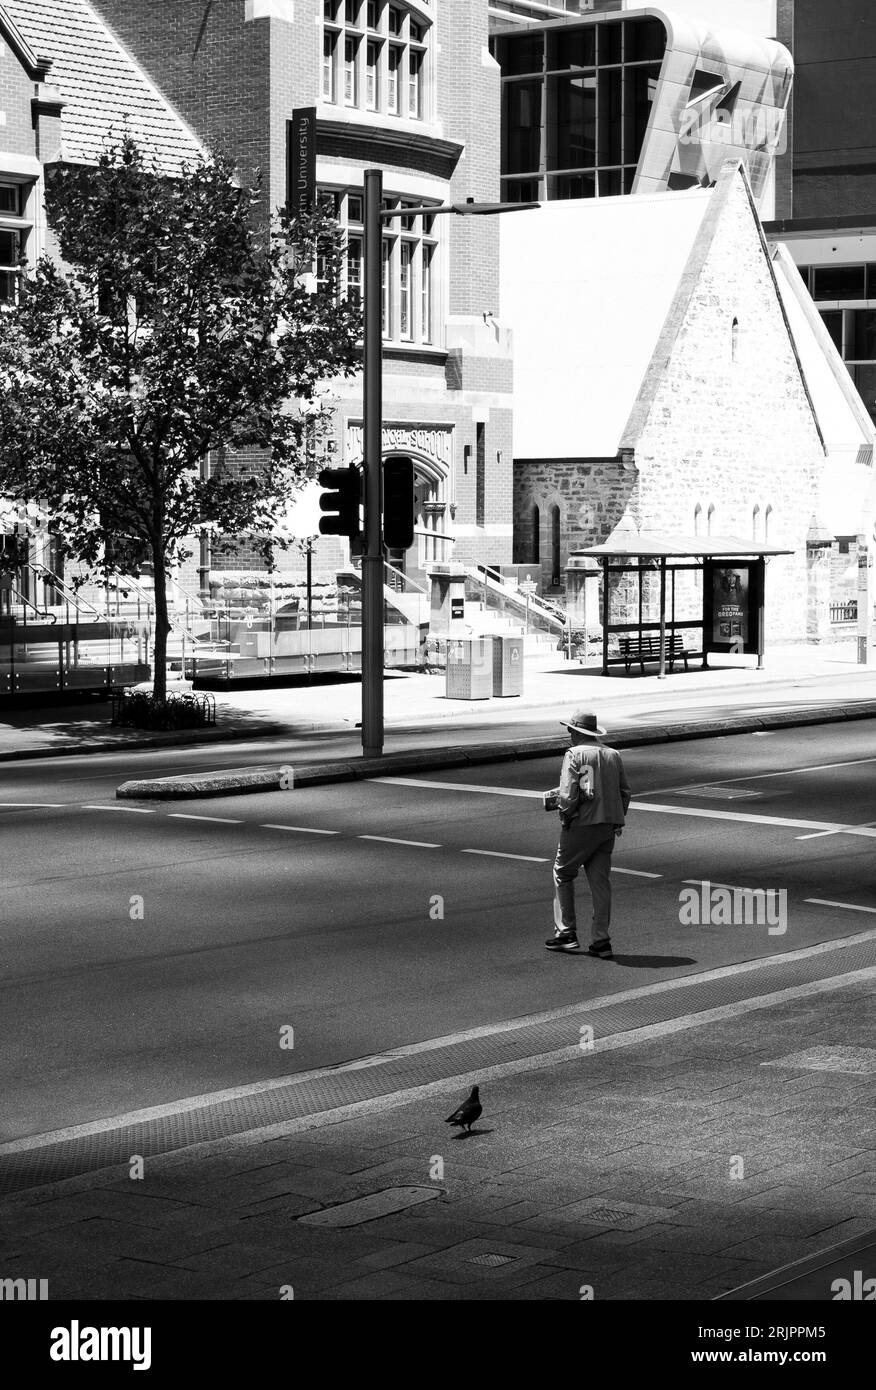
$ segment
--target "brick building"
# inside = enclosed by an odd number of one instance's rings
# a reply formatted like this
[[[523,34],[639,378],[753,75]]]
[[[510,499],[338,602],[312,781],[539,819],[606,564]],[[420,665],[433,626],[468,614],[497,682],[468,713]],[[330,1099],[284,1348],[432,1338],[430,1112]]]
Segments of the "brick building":
[[[382,167],[385,199],[399,209],[499,197],[499,73],[488,51],[488,6],[453,0],[233,0],[205,6],[202,0],[93,0],[98,13],[205,143],[226,148],[242,168],[263,171],[266,213],[286,202],[287,124],[296,108],[317,108],[317,185],[347,231],[346,280],[351,293],[359,293],[362,280],[363,170]],[[511,559],[511,348],[499,316],[498,227],[495,220],[420,215],[386,223],[384,309],[384,454],[404,454],[414,459],[417,487],[417,534],[411,551],[390,557],[413,577],[444,560],[499,562]],[[362,382],[355,378],[334,386],[336,463],[361,457]],[[318,541],[315,567],[328,573],[349,563],[344,542]],[[245,548],[214,566],[256,567]],[[281,569],[302,563],[291,550],[277,559]]]

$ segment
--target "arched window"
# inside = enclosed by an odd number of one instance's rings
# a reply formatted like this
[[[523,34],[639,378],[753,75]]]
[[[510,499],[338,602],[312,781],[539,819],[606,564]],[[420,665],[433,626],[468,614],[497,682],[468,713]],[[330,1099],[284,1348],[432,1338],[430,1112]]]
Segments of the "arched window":
[[[710,503],[708,508],[707,517],[707,535],[711,536],[712,534],[713,519],[715,515],[716,509],[714,503]]]
[[[700,502],[697,502],[694,509],[694,533],[697,537],[700,533],[700,528],[702,512],[702,506]]]
[[[551,582],[554,587],[559,586],[561,581],[561,538],[560,509],[558,505],[554,505],[551,510],[552,577]]]
[[[538,506],[533,506],[532,529],[532,563],[536,564],[540,563],[540,510]]]
[[[755,503],[752,513],[752,538],[757,541],[758,535],[758,528],[761,511],[759,503]]]
[[[732,322],[731,335],[731,360],[734,364],[738,362],[739,344],[739,322],[738,318],[734,317]]]

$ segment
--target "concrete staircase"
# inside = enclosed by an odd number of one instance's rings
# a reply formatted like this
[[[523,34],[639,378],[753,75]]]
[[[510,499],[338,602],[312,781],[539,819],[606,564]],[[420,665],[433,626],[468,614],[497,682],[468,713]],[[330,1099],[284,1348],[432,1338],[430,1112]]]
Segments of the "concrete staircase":
[[[496,634],[511,636],[522,636],[524,640],[524,654],[536,656],[546,655],[556,650],[559,637],[548,633],[530,631],[525,633],[523,624],[506,615],[485,608],[480,602],[465,600],[465,621],[473,636]]]

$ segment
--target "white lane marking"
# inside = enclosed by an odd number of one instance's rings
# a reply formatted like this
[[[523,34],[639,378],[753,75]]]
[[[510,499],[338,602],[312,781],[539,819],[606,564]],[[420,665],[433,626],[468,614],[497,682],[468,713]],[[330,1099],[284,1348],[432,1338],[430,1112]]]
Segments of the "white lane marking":
[[[128,806],[121,804],[113,804],[97,805],[83,804],[82,809],[87,809],[97,811],[116,811],[134,814],[158,814],[154,808],[143,808]]]
[[[829,764],[811,765],[784,770],[735,777],[717,778],[708,783],[678,785],[654,790],[643,795],[664,795],[687,790],[694,786],[721,786],[725,784],[764,780],[795,775],[803,775],[809,772],[825,770],[833,770],[876,762],[876,758],[865,758]]]
[[[872,914],[876,914],[876,907],[850,904],[828,900],[810,898],[803,900],[807,903]]]
[[[659,879],[663,877],[663,874],[625,868],[617,866],[612,866],[612,872],[649,879]]]
[[[755,891],[742,888],[738,885],[734,885],[707,880],[683,880],[682,883],[688,885],[692,885],[701,887],[707,885],[712,888],[725,889],[732,891]]]
[[[195,821],[214,823],[239,825],[245,823],[241,820],[183,813],[169,813],[170,818],[177,818]]]
[[[460,853],[490,857],[498,857],[517,861],[535,863],[547,863],[551,862],[548,858],[531,856],[476,849],[463,849]]]
[[[541,800],[542,792],[520,789],[488,786],[478,784],[458,783],[397,777],[379,777],[366,780],[378,783],[462,792],[498,795]]]
[[[849,938],[742,963],[572,1004],[538,1015],[529,1015],[417,1043],[355,1060],[357,1070],[568,1017],[590,1016],[597,1008],[771,967],[796,959],[803,959],[875,939],[872,930]],[[189,1112],[333,1076],[340,1069],[335,1065],[215,1092],[200,1094],[153,1107],[0,1144],[0,1155],[30,1152],[63,1142]],[[876,977],[876,967],[869,967],[762,994],[698,1013],[681,1014],[666,1021],[597,1039],[591,1052],[617,1050],[713,1022],[736,1018],[792,999],[810,997],[859,984]],[[386,1095],[246,1131],[223,1142],[240,1145],[257,1133],[262,1140],[273,1132],[286,1134],[314,1128],[316,1123],[336,1123],[339,1119],[385,1111],[426,1096],[445,1095],[455,1077],[446,1078]],[[579,1039],[573,1045],[550,1053],[544,1053],[464,1073],[459,1079],[484,1081],[531,1071],[540,1071],[556,1062],[578,1060],[583,1056]],[[159,1158],[179,1160],[202,1146],[192,1145]],[[206,1142],[215,1147],[216,1139]]]
[[[739,812],[726,812],[710,809],[653,804],[634,800],[635,812],[643,811],[664,814],[738,822],[756,826],[766,826],[770,825],[811,830],[816,829],[867,837],[876,838],[876,828],[848,825],[840,823],[746,814]]]
[[[2,802],[0,805],[0,810],[11,809],[52,808],[61,808],[68,803],[19,802]]]
[[[841,830],[826,830],[795,837],[799,840],[809,840],[817,838],[821,838],[843,833]],[[876,822],[869,822],[855,828],[863,828],[867,826],[876,826]]]
[[[691,807],[678,807],[647,802],[635,797],[632,804],[635,810],[648,812],[741,822],[754,825],[772,825],[809,830],[827,831],[876,838],[876,828],[839,823],[754,815]],[[542,792],[472,784],[443,782],[404,778],[383,777],[366,780],[383,783],[452,791],[515,797],[541,800]],[[863,759],[859,762],[870,762],[876,759]],[[655,795],[659,793],[651,792],[642,795]]]
[[[373,835],[358,835],[358,839],[403,846],[436,849],[442,847],[438,844],[425,842],[417,842],[398,838]]]
[[[261,828],[265,828],[298,833],[328,836],[334,836],[340,834],[340,831],[269,823],[262,823]]]

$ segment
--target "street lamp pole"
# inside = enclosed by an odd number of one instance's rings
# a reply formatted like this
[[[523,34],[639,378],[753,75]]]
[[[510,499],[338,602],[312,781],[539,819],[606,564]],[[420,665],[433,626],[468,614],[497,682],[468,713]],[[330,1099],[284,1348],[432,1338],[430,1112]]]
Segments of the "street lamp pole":
[[[383,222],[401,216],[433,215],[487,215],[536,209],[539,203],[477,203],[472,199],[442,206],[426,205],[383,210],[383,170],[369,169],[364,172],[364,292],[363,405],[364,528],[362,630],[362,747],[364,756],[379,756],[383,753],[384,734],[383,668],[384,660],[384,575],[382,428],[382,390]]]
[[[384,749],[383,668],[384,660],[382,470],[382,226],[381,215],[383,176],[380,169],[368,169],[364,176],[364,334],[363,369],[364,505],[365,528],[362,567],[363,581],[362,632],[362,746],[364,756],[379,756]]]

